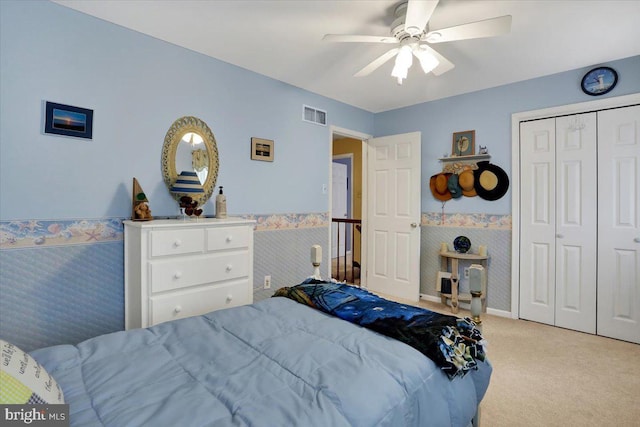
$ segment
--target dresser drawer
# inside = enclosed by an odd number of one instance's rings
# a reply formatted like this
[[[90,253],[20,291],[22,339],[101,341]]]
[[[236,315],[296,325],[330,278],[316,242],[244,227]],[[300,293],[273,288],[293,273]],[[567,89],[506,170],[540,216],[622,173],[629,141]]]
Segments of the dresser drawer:
[[[203,256],[176,258],[168,260],[154,260],[150,262],[150,276],[152,293],[182,288],[249,276],[249,257],[248,250],[229,253],[220,253]]]
[[[251,287],[247,281],[234,282],[235,283],[189,291],[171,293],[152,297],[150,299],[150,324],[153,325],[163,322],[207,313],[211,311],[252,303],[252,297],[248,294]]]
[[[152,257],[203,252],[204,250],[204,234],[202,229],[197,229],[189,230],[181,229],[179,230],[154,230],[150,232],[150,244],[151,248],[150,253]]]
[[[211,228],[207,230],[207,250],[210,251],[226,249],[230,249],[247,247],[249,244],[249,239],[252,232],[252,229],[246,226],[241,227],[231,227]]]

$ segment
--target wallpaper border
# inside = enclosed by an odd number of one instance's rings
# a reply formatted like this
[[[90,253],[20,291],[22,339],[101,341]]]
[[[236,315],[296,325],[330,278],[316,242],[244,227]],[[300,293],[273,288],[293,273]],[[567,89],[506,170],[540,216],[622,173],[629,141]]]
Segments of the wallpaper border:
[[[0,221],[0,249],[13,249],[90,244],[123,240],[123,218],[104,218],[102,219],[41,220],[26,220]]]
[[[307,213],[297,214],[293,213],[287,214],[258,214],[242,215],[243,218],[256,221],[255,231],[261,231],[294,229],[311,228],[326,227],[330,225],[331,220],[328,211],[323,213]]]
[[[497,214],[475,213],[466,214],[460,213],[444,214],[439,212],[422,213],[421,224],[423,226],[455,227],[458,228],[481,228],[507,230],[512,230],[512,218],[511,214]]]
[[[129,218],[104,218],[98,219],[42,220],[24,220],[0,221],[0,250],[91,244],[118,241],[124,239],[124,231],[123,220]],[[261,231],[327,227],[330,223],[330,217],[328,213],[278,214],[264,214],[236,215],[236,216],[256,221],[255,231]]]
[[[122,221],[127,218],[105,218],[101,219],[41,220],[24,220],[0,221],[0,250],[58,246],[91,244],[118,241],[124,239],[124,229]],[[443,216],[440,212],[422,213],[421,226],[432,226],[466,228],[481,228],[511,230],[512,226],[512,215],[473,213],[475,214],[447,214]],[[268,231],[326,227],[330,225],[331,221],[330,212],[316,213],[257,214],[237,215],[243,218],[256,221],[255,231]]]

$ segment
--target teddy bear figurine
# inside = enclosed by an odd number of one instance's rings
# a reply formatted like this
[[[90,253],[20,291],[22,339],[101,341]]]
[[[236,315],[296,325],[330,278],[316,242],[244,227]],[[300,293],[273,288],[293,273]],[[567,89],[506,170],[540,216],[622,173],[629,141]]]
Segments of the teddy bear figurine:
[[[134,211],[135,213],[135,219],[140,220],[149,220],[153,219],[150,208],[149,207],[147,202],[142,202],[138,204],[137,205]]]

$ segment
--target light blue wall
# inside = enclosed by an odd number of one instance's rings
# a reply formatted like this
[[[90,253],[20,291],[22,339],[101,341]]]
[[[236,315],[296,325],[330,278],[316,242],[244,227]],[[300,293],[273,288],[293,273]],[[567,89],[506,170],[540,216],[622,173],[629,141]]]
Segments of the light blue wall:
[[[578,87],[584,69],[383,113],[373,114],[76,12],[48,1],[0,1],[0,243],[11,247],[13,235],[34,236],[36,246],[45,235],[66,236],[58,230],[76,230],[75,238],[87,237],[86,245],[77,246],[13,248],[0,250],[0,335],[30,349],[43,345],[77,341],[99,333],[121,329],[123,308],[122,242],[92,243],[91,238],[103,225],[130,216],[132,176],[138,179],[148,196],[155,216],[177,215],[177,207],[164,186],[159,161],[165,133],[176,118],[193,114],[208,123],[216,137],[221,158],[218,185],[224,185],[230,214],[286,214],[281,218],[295,217],[287,231],[255,231],[255,280],[269,273],[277,286],[290,285],[286,262],[295,262],[309,242],[328,235],[327,224],[299,230],[298,221],[326,214],[329,201],[320,188],[329,182],[329,128],[301,122],[303,103],[328,111],[328,124],[378,136],[418,130],[422,132],[423,182],[440,167],[436,159],[450,150],[452,132],[475,128],[479,144],[488,146],[495,162],[510,172],[510,116],[514,112],[588,100]],[[41,134],[43,100],[94,109],[94,138],[90,141]],[[620,82],[610,97],[640,91],[640,56],[610,64],[620,72]],[[447,203],[447,211],[510,214],[509,195],[492,204],[476,198]],[[249,161],[251,136],[275,140],[275,163]],[[427,188],[422,194],[422,212],[438,212],[441,205],[433,200]],[[488,298],[500,308],[510,296],[495,293]],[[205,206],[205,214],[213,214],[212,201]]]
[[[380,136],[417,131],[421,131],[422,141],[422,179],[424,184],[422,192],[422,212],[439,212],[442,204],[432,196],[428,184],[429,177],[442,170],[442,165],[437,159],[446,153],[451,154],[452,136],[455,132],[475,129],[476,133],[476,150],[479,145],[488,146],[491,162],[501,166],[511,177],[511,117],[513,113],[594,100],[594,97],[584,94],[580,88],[581,77],[593,66],[517,83],[376,114],[374,135]],[[444,209],[448,213],[478,213],[511,214],[511,188],[504,197],[496,201],[486,201],[478,197],[470,198],[465,197],[447,202]],[[619,82],[612,92],[599,98],[617,96],[640,92],[640,55],[606,64],[593,64],[611,66],[619,73]]]
[[[0,85],[2,92],[0,103],[0,219],[25,219],[126,217],[130,215],[132,177],[136,177],[147,194],[154,216],[177,215],[177,207],[164,186],[160,164],[164,136],[175,119],[187,115],[195,115],[207,123],[216,137],[220,158],[218,185],[224,185],[230,214],[257,213],[328,212],[328,196],[322,193],[322,184],[328,184],[329,127],[302,122],[302,105],[307,104],[326,111],[329,124],[369,134],[373,132],[373,114],[83,14],[47,1],[4,1],[0,1]],[[41,132],[43,100],[94,109],[94,128],[92,141],[46,135]],[[250,161],[250,140],[252,136],[275,140],[275,163]],[[214,214],[211,200],[205,207],[205,214]]]
[[[255,232],[257,283],[266,274],[272,275],[274,287],[297,284],[284,280],[306,265],[298,260],[314,242],[326,247],[328,199],[322,192],[322,184],[329,184],[330,127],[302,122],[303,103],[327,111],[328,124],[368,134],[373,133],[373,114],[83,14],[48,1],[0,1],[0,336],[28,350],[47,345],[74,343],[93,336],[123,329],[123,254],[121,218],[130,217],[132,177],[137,178],[148,197],[154,216],[177,216],[178,209],[165,187],[161,170],[161,152],[166,132],[176,118],[191,114],[205,121],[216,136],[220,159],[219,185],[224,185],[230,215],[259,215],[259,221],[288,231]],[[91,141],[42,134],[43,100],[94,109],[93,137]],[[274,163],[249,160],[251,136],[275,140]],[[273,243],[276,233],[286,234],[287,244],[276,249]],[[265,265],[275,257],[298,265],[293,269],[285,262]],[[205,214],[214,214],[213,201],[204,206]],[[321,226],[298,229],[306,220]],[[114,230],[104,224],[119,224]]]

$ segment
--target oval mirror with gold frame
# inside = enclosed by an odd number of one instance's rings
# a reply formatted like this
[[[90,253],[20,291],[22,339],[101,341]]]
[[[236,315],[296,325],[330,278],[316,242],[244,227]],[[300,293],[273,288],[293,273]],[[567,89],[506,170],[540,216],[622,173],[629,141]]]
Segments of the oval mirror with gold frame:
[[[178,201],[183,194],[173,193],[171,190],[179,174],[183,171],[195,172],[202,185],[204,192],[190,195],[200,206],[204,205],[212,195],[217,180],[219,165],[219,160],[216,140],[211,130],[204,121],[196,117],[190,116],[184,116],[175,121],[166,134],[162,152],[162,170],[165,183],[172,196]]]

